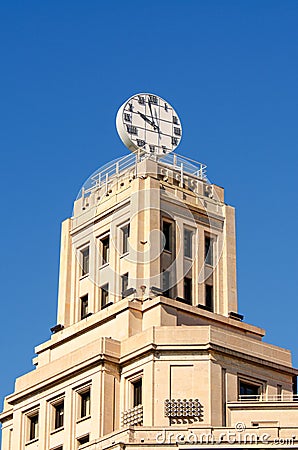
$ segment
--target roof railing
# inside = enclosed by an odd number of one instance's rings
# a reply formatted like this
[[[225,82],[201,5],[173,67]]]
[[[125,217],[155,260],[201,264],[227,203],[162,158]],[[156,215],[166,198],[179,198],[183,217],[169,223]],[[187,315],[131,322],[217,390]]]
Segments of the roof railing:
[[[160,165],[171,170],[177,171],[181,176],[182,181],[184,174],[189,175],[200,180],[206,180],[206,165],[175,153],[168,154],[161,158],[153,154],[152,155],[139,152],[137,153],[132,153],[119,158],[105,165],[92,174],[84,184],[79,193],[77,198],[88,196],[94,189],[98,189],[105,185],[107,186],[111,180],[123,175],[128,170],[136,166],[137,163],[145,159],[150,159],[155,161]]]

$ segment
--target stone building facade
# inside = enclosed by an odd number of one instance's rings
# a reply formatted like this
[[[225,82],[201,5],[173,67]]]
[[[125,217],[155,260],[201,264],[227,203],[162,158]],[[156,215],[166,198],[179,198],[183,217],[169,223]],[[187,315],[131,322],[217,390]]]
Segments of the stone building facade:
[[[298,408],[296,378],[298,371],[292,368],[290,351],[263,342],[264,330],[244,322],[237,306],[235,228],[234,208],[226,204],[223,188],[208,183],[205,176],[205,166],[173,154],[162,159],[132,154],[109,164],[95,173],[84,186],[75,202],[73,216],[62,223],[57,326],[53,326],[51,339],[37,347],[33,370],[16,380],[14,393],[6,397],[0,419],[2,423],[2,450],[25,450],[126,449],[188,447],[192,448],[258,446],[263,449],[269,443],[278,448],[298,445]]]

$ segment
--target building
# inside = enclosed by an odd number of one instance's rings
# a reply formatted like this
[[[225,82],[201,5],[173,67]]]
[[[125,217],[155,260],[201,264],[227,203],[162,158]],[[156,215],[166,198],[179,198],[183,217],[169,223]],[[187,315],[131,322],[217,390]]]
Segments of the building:
[[[0,417],[3,432],[2,450],[28,450],[123,449],[189,447],[251,446],[257,442],[261,448],[269,443],[278,448],[298,445],[298,403],[296,393],[296,378],[298,371],[292,367],[290,351],[263,342],[264,330],[244,322],[237,308],[236,263],[234,209],[225,203],[223,188],[206,182],[204,165],[174,154],[168,154],[164,158],[134,153],[117,160],[100,169],[88,180],[74,204],[73,216],[62,223],[58,310],[57,325],[53,327],[51,339],[36,348],[35,369],[16,380],[14,393],[7,397]]]

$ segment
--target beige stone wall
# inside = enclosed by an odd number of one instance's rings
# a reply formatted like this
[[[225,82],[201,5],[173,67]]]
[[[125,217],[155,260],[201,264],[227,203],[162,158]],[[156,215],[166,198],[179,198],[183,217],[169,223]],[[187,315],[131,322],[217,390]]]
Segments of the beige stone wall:
[[[78,449],[78,439],[89,433],[89,442],[82,449],[157,447],[156,435],[164,429],[171,434],[196,432],[221,434],[233,430],[237,422],[243,422],[246,426],[270,431],[272,436],[292,434],[297,424],[297,403],[292,396],[292,381],[298,370],[292,369],[290,351],[262,342],[265,331],[229,315],[237,312],[235,213],[233,207],[224,204],[224,190],[187,175],[182,179],[174,168],[170,169],[150,160],[144,160],[100,190],[75,202],[73,217],[62,223],[58,306],[57,323],[65,327],[36,348],[35,369],[16,380],[14,393],[7,397],[0,419],[3,427],[2,450],[53,450],[63,445],[63,450]],[[239,401],[239,380],[258,384],[263,396],[253,401]],[[165,402],[170,400],[174,412],[179,398],[186,408],[195,408],[194,403],[198,398],[200,414],[166,416]],[[162,271],[169,268],[174,281],[169,299],[150,287],[162,288]],[[162,229],[164,219],[172,224],[172,248],[169,252],[162,248]],[[53,426],[54,405],[64,399],[64,426],[56,431]],[[213,283],[214,303],[213,312],[197,306],[205,304],[206,278]],[[29,442],[29,417],[36,410],[39,415],[39,437]],[[81,393],[90,390],[91,399],[90,416],[80,417]],[[100,248],[102,237],[110,234],[110,256],[108,265],[103,263]],[[213,244],[213,266],[205,261],[205,236],[209,236]],[[184,254],[184,228],[192,233],[192,257]],[[129,251],[123,254],[122,227],[130,222]],[[89,273],[82,274],[81,250],[89,246]],[[136,290],[122,299],[121,276],[129,272],[128,287]],[[80,320],[80,298],[87,294],[90,315]],[[109,306],[102,309],[100,287],[109,282]],[[192,303],[185,304],[184,276],[191,278]],[[135,384],[142,378],[142,404],[135,405]],[[176,441],[165,442],[163,448],[177,446]]]

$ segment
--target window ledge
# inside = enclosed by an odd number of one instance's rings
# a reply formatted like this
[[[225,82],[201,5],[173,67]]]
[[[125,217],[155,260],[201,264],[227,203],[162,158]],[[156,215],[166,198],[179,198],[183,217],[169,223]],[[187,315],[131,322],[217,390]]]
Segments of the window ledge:
[[[76,423],[80,423],[85,421],[91,418],[91,415],[90,415],[77,419]]]
[[[120,254],[120,259],[125,257],[129,255],[129,252],[127,252],[123,253],[121,256]]]
[[[51,435],[59,432],[64,430],[64,426],[59,428],[58,428],[51,431],[50,433]]]
[[[192,256],[185,256],[184,254],[184,259],[188,261],[192,262],[193,260]]]
[[[163,249],[163,253],[170,255],[172,255],[172,251],[171,250]]]
[[[33,443],[37,442],[39,439],[40,438],[35,438],[33,439],[32,439],[26,442],[25,445],[26,446],[28,446],[32,444]]]
[[[99,267],[99,270],[103,269],[109,266],[109,262],[107,262],[103,264]]]
[[[84,279],[89,277],[89,273],[86,274],[81,276],[80,275],[79,281],[83,280]]]

